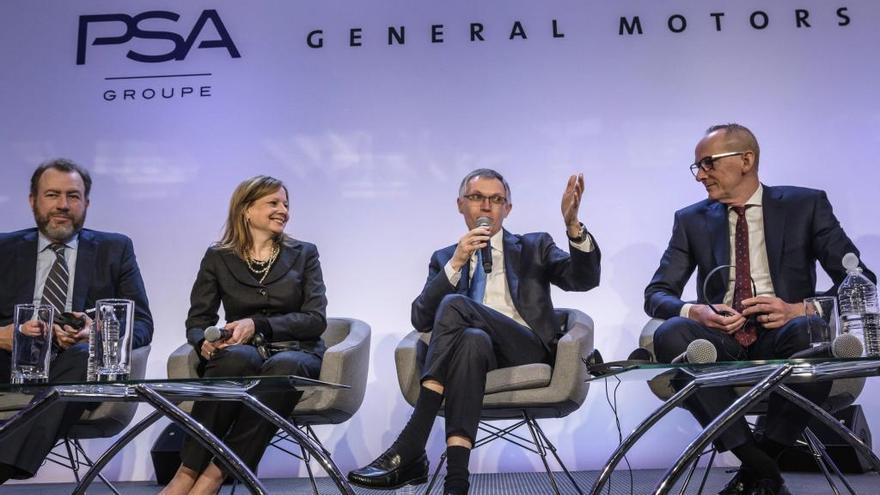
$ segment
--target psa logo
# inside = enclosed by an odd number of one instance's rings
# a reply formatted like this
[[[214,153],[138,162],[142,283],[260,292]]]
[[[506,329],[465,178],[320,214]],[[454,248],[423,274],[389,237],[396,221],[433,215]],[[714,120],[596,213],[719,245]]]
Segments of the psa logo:
[[[133,16],[122,14],[85,15],[79,17],[76,65],[85,65],[89,25],[95,23],[121,23],[125,25],[125,31],[120,36],[97,37],[91,42],[91,46],[126,44],[134,38],[162,40],[170,41],[173,46],[173,50],[159,54],[143,54],[130,49],[125,57],[139,62],[154,63],[185,59],[208,22],[212,23],[220,38],[215,40],[202,40],[196,48],[226,48],[232,58],[240,58],[240,54],[216,10],[204,10],[199,17],[186,38],[176,32],[143,29],[139,26],[142,22],[157,19],[177,22],[180,17],[177,13],[166,11],[149,11]]]

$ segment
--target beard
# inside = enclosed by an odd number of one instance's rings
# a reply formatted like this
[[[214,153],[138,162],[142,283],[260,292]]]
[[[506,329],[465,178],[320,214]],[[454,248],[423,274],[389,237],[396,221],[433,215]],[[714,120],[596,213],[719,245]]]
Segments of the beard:
[[[53,241],[58,242],[66,242],[83,228],[87,210],[83,210],[82,214],[78,216],[69,210],[65,212],[59,211],[41,212],[37,206],[34,206],[32,210],[38,229],[44,236]],[[59,225],[53,225],[50,219],[54,216],[62,216],[68,218],[71,222]]]

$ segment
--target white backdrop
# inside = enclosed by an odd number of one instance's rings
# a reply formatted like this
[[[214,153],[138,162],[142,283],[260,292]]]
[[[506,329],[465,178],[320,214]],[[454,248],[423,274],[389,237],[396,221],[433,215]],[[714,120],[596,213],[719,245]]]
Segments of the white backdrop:
[[[63,155],[90,167],[95,180],[87,226],[126,233],[133,238],[156,324],[149,376],[164,377],[166,356],[183,341],[189,291],[205,247],[218,237],[230,193],[239,180],[260,173],[285,179],[292,195],[291,235],[318,244],[328,290],[328,314],[361,318],[373,327],[371,375],[363,408],[350,423],[319,430],[343,471],[367,462],[387,446],[410,411],[399,394],[393,364],[393,347],[409,327],[409,305],[423,284],[430,252],[455,241],[465,230],[454,204],[459,178],[475,167],[496,167],[511,181],[514,207],[506,225],[513,232],[548,231],[564,245],[559,199],[569,173],[584,171],[588,188],[581,215],[603,250],[602,285],[587,294],[554,293],[555,305],[581,308],[596,319],[596,345],[608,359],[624,358],[635,346],[644,321],[642,293],[668,240],[674,210],[705,196],[688,172],[695,143],[709,124],[736,121],[752,127],[762,145],[762,180],[768,184],[795,184],[826,189],[842,224],[875,271],[880,267],[880,248],[875,203],[880,115],[876,93],[879,4],[870,0],[849,0],[833,6],[820,0],[746,1],[451,0],[311,1],[40,1],[8,0],[0,3],[0,164],[0,231],[16,230],[34,224],[27,205],[27,181],[37,162]],[[565,420],[547,421],[545,428],[573,469],[597,468],[617,443],[617,434],[601,385],[593,385],[585,406]],[[689,415],[679,410],[653,431],[629,458],[636,467],[666,466],[698,430]],[[538,462],[514,447],[497,445],[475,452],[474,471],[514,471],[538,468]],[[158,427],[111,465],[111,477],[148,480],[153,474],[148,451]],[[618,394],[625,433],[658,404],[642,383],[626,383]],[[273,452],[260,472],[270,476],[304,472],[301,466]],[[869,383],[861,399],[873,430],[880,431],[876,383]],[[155,56],[173,51],[181,60],[147,63],[125,57],[129,51]],[[134,17],[148,11],[170,11],[180,16],[174,20]],[[621,34],[621,16],[633,27],[637,15],[643,33]],[[69,475],[46,466],[39,480],[68,479]],[[442,424],[438,422],[429,449],[440,452]],[[319,29],[323,47],[309,48],[306,36]],[[84,63],[77,64],[78,32],[82,24]],[[106,23],[82,16],[126,14]],[[481,24],[483,40],[471,40],[472,23]],[[401,33],[405,41],[389,44],[389,27]],[[214,39],[226,46],[198,48]],[[87,448],[96,453],[104,443],[90,442]]]

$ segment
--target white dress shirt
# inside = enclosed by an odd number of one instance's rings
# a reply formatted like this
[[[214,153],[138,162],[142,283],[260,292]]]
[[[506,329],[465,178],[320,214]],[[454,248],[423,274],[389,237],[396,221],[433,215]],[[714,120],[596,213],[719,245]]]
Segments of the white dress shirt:
[[[486,306],[495,310],[511,318],[523,326],[528,326],[516,309],[513,302],[505,274],[503,235],[503,230],[500,230],[489,239],[492,250],[492,271],[486,275],[486,286],[482,303]],[[445,273],[451,285],[457,286],[461,276],[461,270],[456,271],[451,267],[451,258],[444,267]],[[584,241],[576,244],[572,242],[569,244],[574,248],[586,252],[590,252],[595,249],[589,232]],[[476,268],[476,252],[471,256],[469,277],[472,277]]]
[[[750,274],[755,283],[756,296],[760,295],[775,296],[774,288],[771,279],[765,239],[763,215],[763,187],[760,183],[758,188],[746,202],[745,218],[748,226]],[[737,216],[732,207],[728,206],[728,217],[730,264],[735,266],[735,241]],[[731,268],[729,274],[729,280],[723,303],[732,307],[735,282],[735,270]],[[679,316],[687,317],[691,304],[684,304]]]

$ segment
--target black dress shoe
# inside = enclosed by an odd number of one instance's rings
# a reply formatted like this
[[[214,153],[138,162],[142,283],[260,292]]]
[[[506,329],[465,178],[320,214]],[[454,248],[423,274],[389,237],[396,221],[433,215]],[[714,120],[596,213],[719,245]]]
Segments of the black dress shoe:
[[[718,492],[718,495],[752,495],[755,485],[754,479],[749,471],[740,468],[735,475],[722,490]]]
[[[445,495],[467,495],[467,490],[456,489],[452,488],[446,488],[443,493]]]
[[[427,480],[429,465],[426,455],[423,451],[420,456],[406,463],[394,449],[389,449],[365,467],[348,472],[348,480],[352,483],[359,486],[376,489],[396,489],[409,484],[415,485],[425,483]]]
[[[751,495],[791,495],[791,492],[787,488],[784,482],[785,481],[769,479],[761,479],[755,483],[754,490],[748,494]]]

